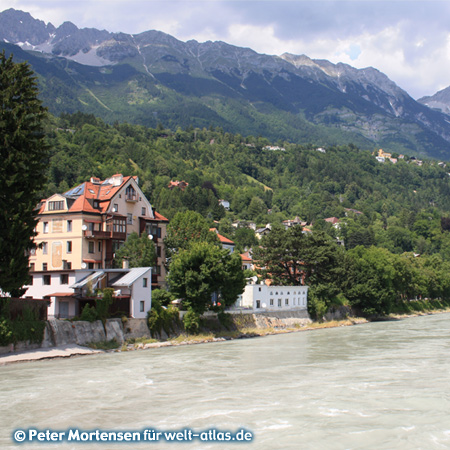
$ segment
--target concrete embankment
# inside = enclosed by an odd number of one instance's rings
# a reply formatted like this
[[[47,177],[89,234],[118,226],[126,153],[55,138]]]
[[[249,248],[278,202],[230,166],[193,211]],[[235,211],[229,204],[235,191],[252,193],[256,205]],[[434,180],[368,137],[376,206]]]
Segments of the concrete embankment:
[[[114,340],[121,344],[132,338],[150,338],[150,333],[145,319],[128,319],[124,321],[120,319],[109,319],[104,324],[100,321],[89,322],[83,321],[71,321],[55,319],[51,319],[47,321],[41,345],[27,342],[21,342],[4,347],[0,347],[0,354],[40,349],[61,348],[65,346],[85,346],[92,343]],[[236,330],[244,328],[266,329],[271,328],[278,329],[304,326],[312,322],[311,321],[306,310],[297,311],[251,313],[247,312],[235,312],[231,314],[232,326]],[[216,314],[207,314],[204,318],[206,328],[217,331],[224,327],[219,323]],[[163,340],[168,336],[162,336]]]

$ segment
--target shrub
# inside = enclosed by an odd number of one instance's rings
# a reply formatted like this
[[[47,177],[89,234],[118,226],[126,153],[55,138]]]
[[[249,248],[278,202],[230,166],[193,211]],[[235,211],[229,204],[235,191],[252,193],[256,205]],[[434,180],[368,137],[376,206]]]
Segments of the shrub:
[[[0,346],[5,346],[13,342],[13,334],[12,329],[11,322],[9,319],[3,318],[0,317]]]
[[[19,316],[13,321],[11,321],[12,340],[15,342],[22,341],[28,341],[32,343],[41,343],[43,338],[44,331],[46,324],[44,321],[39,320],[36,311],[29,307],[24,307],[21,316]]]
[[[147,323],[152,337],[155,337],[157,335],[161,336],[162,330],[164,330],[168,336],[175,331],[176,326],[179,325],[179,316],[178,309],[172,306],[168,308],[163,307],[159,301],[152,299],[152,306],[151,310],[147,313]]]
[[[104,322],[109,316],[109,309],[113,302],[114,288],[105,288],[102,292],[102,296],[96,299],[96,309],[98,318]]]
[[[200,316],[194,310],[190,308],[184,316],[183,319],[184,327],[186,331],[190,334],[197,334],[200,328]]]
[[[83,309],[80,316],[80,320],[85,321],[91,322],[96,321],[98,317],[96,308],[92,307],[88,304],[86,304]]]

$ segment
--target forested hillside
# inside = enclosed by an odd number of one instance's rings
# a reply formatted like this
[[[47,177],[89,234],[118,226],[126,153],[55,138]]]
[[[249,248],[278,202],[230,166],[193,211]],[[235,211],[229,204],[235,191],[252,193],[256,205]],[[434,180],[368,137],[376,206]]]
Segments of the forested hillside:
[[[259,225],[274,223],[297,216],[314,226],[344,239],[349,248],[359,244],[383,246],[395,253],[414,251],[418,253],[439,253],[450,261],[450,237],[445,225],[441,228],[441,218],[450,216],[450,179],[447,168],[439,166],[436,161],[426,161],[420,167],[407,157],[396,164],[390,162],[379,163],[370,152],[360,150],[353,145],[326,148],[324,153],[309,145],[294,145],[287,142],[270,143],[267,139],[228,134],[219,129],[189,129],[172,132],[160,126],[154,129],[126,124],[108,125],[92,115],[77,114],[53,118],[47,129],[52,150],[49,166],[49,182],[45,195],[64,191],[94,175],[103,179],[118,172],[128,175],[138,175],[141,187],[157,210],[171,219],[177,211],[192,209],[211,219],[221,221],[220,230],[232,237],[231,219],[253,220]],[[186,189],[168,189],[170,180],[182,180],[190,183]],[[343,219],[339,233],[332,225],[321,220],[332,216]],[[219,198],[230,202],[231,209],[227,214],[218,202]],[[356,214],[347,209],[354,209],[364,214]]]

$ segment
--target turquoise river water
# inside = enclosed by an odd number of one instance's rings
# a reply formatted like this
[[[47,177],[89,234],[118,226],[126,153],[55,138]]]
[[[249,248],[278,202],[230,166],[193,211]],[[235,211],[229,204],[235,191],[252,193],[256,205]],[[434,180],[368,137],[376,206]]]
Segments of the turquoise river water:
[[[0,367],[0,449],[65,449],[69,450],[114,449],[194,449],[305,450],[312,449],[341,450],[359,449],[372,450],[396,449],[417,450],[450,449],[450,314],[442,314],[408,319],[218,343],[174,347],[17,364]],[[114,433],[130,431],[141,439],[130,443],[98,440],[81,442],[96,430]],[[64,432],[62,439],[51,442],[33,440],[20,444],[13,439],[16,430],[23,430],[28,440],[33,432]],[[162,432],[175,430],[188,437],[189,432],[200,435],[187,442],[169,442]],[[205,441],[215,437],[207,432],[217,428],[216,439],[231,431],[236,441]],[[144,429],[162,433],[159,439],[143,441]],[[251,433],[253,440],[241,443],[243,432]],[[78,430],[78,434],[67,440],[69,430]],[[237,437],[234,433],[245,430]]]

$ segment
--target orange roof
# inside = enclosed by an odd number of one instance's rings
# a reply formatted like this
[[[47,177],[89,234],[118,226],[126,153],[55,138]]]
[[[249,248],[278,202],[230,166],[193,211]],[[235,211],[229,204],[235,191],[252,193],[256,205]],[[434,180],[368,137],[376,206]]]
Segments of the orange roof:
[[[246,252],[240,255],[243,262],[252,262],[252,259],[249,253],[250,252]]]
[[[215,232],[217,235],[219,239],[219,240],[222,244],[235,245],[235,243],[231,240],[219,234],[217,229],[215,228],[210,228],[210,231]]]
[[[93,178],[89,181],[83,183],[71,189],[63,194],[68,200],[69,204],[69,212],[85,212],[90,213],[103,214],[107,212],[113,198],[117,193],[130,179],[135,178],[130,176],[124,177],[119,173],[108,179],[103,181]],[[44,212],[47,200],[41,200],[39,214]],[[168,220],[159,214],[155,218],[159,220]],[[95,199],[98,203],[98,207],[94,209],[93,202]],[[113,180],[114,178],[119,179],[122,183],[118,185],[115,184],[117,180]]]

